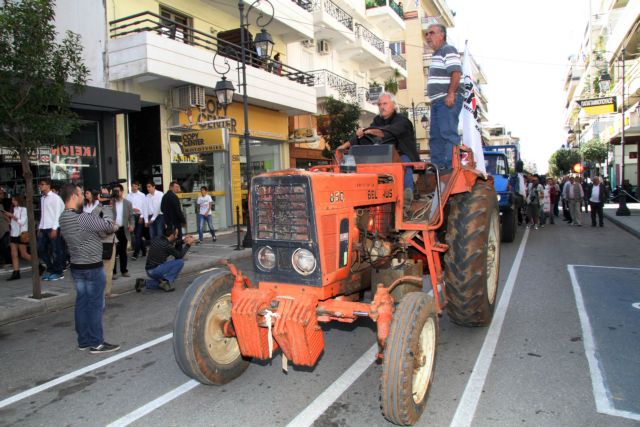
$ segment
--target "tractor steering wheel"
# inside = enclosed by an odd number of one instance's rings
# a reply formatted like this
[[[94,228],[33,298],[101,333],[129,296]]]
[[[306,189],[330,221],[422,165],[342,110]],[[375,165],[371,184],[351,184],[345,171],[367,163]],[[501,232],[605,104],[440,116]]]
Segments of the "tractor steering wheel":
[[[373,145],[378,145],[382,144],[382,139],[383,138],[368,134],[364,134],[363,138],[359,138],[359,141],[367,141],[366,146],[368,144]],[[363,129],[363,131],[366,131],[370,129],[379,129],[375,127],[368,127]]]

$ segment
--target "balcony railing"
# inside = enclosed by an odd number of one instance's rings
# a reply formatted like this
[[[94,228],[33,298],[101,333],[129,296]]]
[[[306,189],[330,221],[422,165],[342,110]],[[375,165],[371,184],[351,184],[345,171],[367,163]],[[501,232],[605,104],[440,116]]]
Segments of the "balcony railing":
[[[273,59],[260,59],[252,41],[245,44],[245,49],[241,46],[200,31],[163,17],[152,12],[146,11],[118,19],[109,22],[111,38],[119,38],[134,34],[146,32],[152,32],[183,43],[205,49],[236,61],[241,62],[242,53],[244,49],[246,64],[281,76],[295,82],[309,86],[314,86],[314,77],[310,74]]]
[[[403,9],[393,0],[366,0],[365,6],[367,10],[368,9],[377,7],[388,6],[395,11],[395,12],[400,18],[404,18]]]
[[[407,62],[405,58],[400,55],[392,55],[391,57],[392,61],[399,65],[401,67],[406,70],[407,68]]]
[[[293,2],[294,3],[305,10],[309,12],[311,12],[313,7],[313,3],[312,0],[292,0]]]
[[[384,54],[385,50],[384,45],[384,41],[378,37],[369,30],[362,25],[355,23],[356,36],[366,41],[379,51]]]
[[[356,99],[356,83],[353,82],[326,69],[311,71],[308,73],[314,77],[314,86],[327,86],[338,91],[339,95],[342,97],[349,97],[354,100]]]
[[[353,31],[353,17],[346,12],[332,1],[330,0],[314,0],[313,7],[313,11],[319,10],[323,10],[329,15],[333,17],[351,31]]]
[[[361,104],[367,102],[372,105],[376,106],[379,92],[371,93],[370,89],[365,87],[357,87],[357,101]]]

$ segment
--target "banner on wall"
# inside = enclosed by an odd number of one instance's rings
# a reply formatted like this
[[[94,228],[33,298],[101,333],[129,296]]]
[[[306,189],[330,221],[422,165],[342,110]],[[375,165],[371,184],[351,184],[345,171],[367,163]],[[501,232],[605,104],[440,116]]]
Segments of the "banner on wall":
[[[225,150],[223,129],[208,129],[189,132],[186,132],[181,135],[182,139],[181,146],[183,154],[209,153]]]

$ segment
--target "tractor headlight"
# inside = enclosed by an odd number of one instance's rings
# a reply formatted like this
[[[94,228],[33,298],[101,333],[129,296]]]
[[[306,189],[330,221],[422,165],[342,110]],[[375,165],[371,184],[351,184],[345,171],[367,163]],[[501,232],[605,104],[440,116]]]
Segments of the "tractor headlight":
[[[316,266],[316,260],[313,253],[306,249],[300,248],[295,250],[292,256],[292,264],[295,270],[300,274],[305,276],[311,274],[315,270]]]
[[[276,264],[276,255],[272,248],[268,246],[264,246],[259,249],[256,253],[256,262],[258,266],[261,270],[268,271],[272,270]]]

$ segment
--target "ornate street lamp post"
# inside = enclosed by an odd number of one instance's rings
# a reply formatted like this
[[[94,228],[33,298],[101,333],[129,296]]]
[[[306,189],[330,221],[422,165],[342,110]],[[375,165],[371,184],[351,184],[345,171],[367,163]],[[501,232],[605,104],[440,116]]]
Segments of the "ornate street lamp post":
[[[249,20],[249,14],[254,6],[268,4],[271,9],[270,15],[266,17],[266,22],[262,22],[265,16],[261,11],[256,20],[256,25],[262,29],[253,40],[258,58],[262,62],[266,62],[270,59],[274,44],[272,37],[265,28],[274,18],[274,6],[267,0],[255,0],[245,12],[244,0],[239,0],[238,5],[240,20],[240,55],[238,69],[242,71],[239,83],[242,91],[244,130],[242,139],[245,149],[245,177],[247,184],[247,191],[250,192],[250,187],[252,172],[250,150],[250,136],[248,120],[248,101],[246,72],[247,62],[246,38],[248,34]],[[231,103],[235,89],[230,81],[226,80],[225,74],[231,69],[225,58],[226,71],[221,72],[216,68],[215,61],[218,52],[215,53],[213,61],[213,68],[218,74],[222,74],[222,80],[216,83],[215,93],[219,103],[224,107],[225,115],[227,106]],[[250,247],[252,239],[250,221],[247,217],[247,230],[243,243],[243,247]]]
[[[422,106],[425,108],[420,121],[421,125],[426,131],[429,127],[429,123],[430,105],[425,102],[419,102],[416,105],[412,99],[411,105],[413,122],[414,126],[414,139],[416,136],[416,129],[417,119],[416,108]]]

